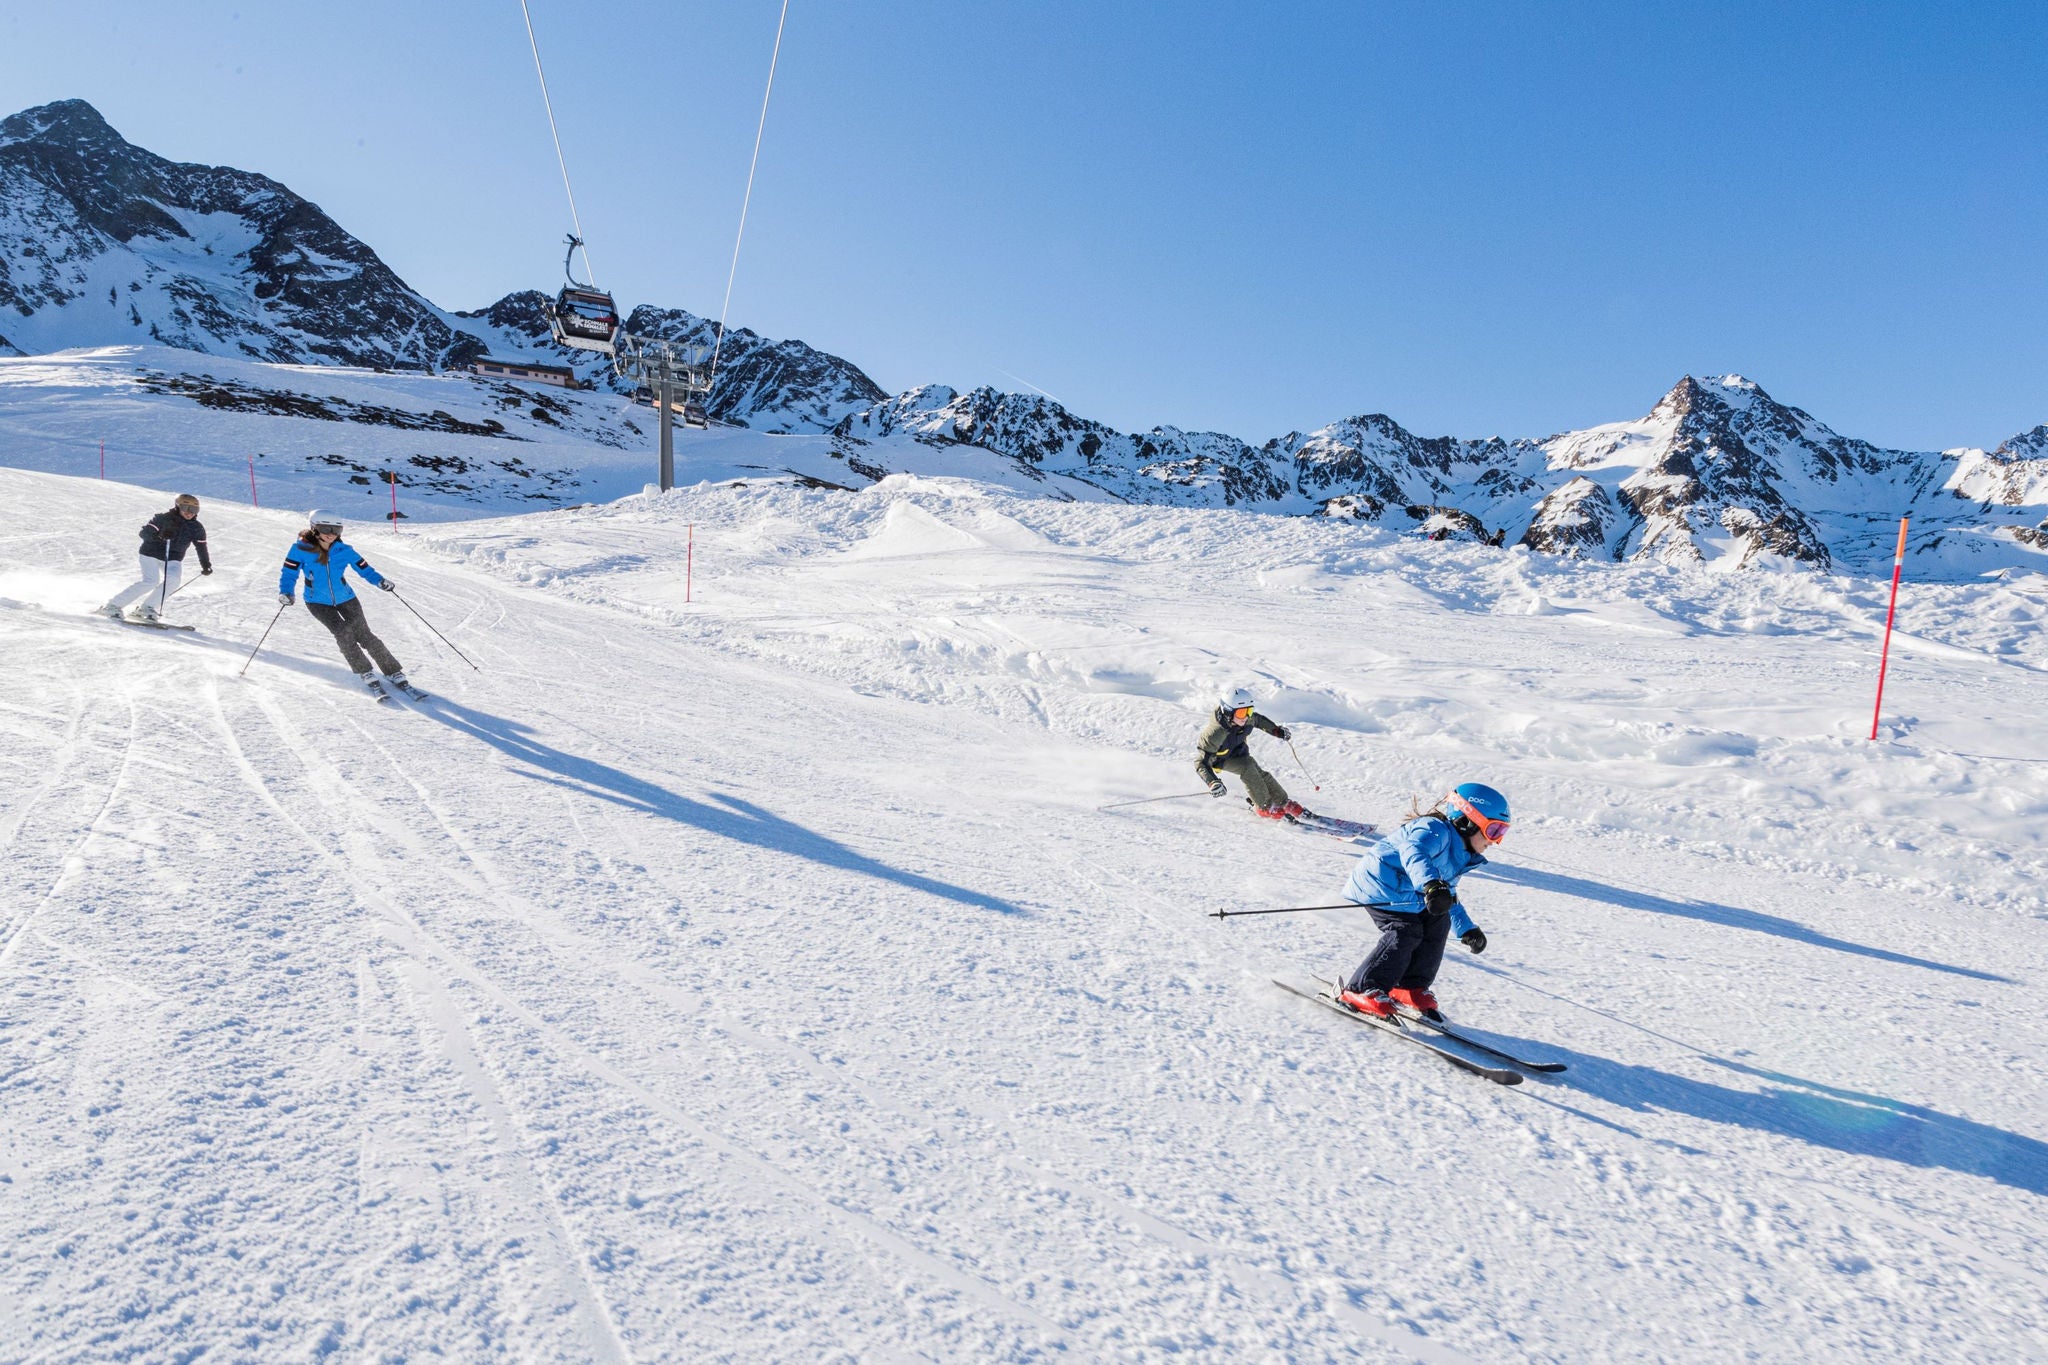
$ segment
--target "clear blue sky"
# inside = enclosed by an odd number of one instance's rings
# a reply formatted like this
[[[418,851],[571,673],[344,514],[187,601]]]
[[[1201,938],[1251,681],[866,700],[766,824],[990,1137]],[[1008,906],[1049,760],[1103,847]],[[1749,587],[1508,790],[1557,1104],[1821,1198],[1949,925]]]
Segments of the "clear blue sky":
[[[1388,3],[792,2],[732,321],[846,355],[892,391],[926,381],[1045,388],[1078,412],[1129,430],[1163,422],[1260,438],[1379,410],[1424,434],[1534,435],[1641,414],[1683,372],[1741,371],[1847,434],[1913,448],[1993,443],[2048,418],[2048,3]],[[132,141],[172,158],[259,170],[310,196],[437,303],[475,308],[515,288],[554,286],[568,217],[516,0],[329,4],[0,3],[0,108],[84,97]],[[779,0],[583,3],[531,0],[595,269],[621,299],[718,312]]]

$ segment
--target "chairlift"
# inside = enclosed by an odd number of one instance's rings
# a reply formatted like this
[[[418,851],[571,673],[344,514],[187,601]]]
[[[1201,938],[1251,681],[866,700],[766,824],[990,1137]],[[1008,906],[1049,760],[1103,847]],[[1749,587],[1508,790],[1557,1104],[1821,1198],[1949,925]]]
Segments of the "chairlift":
[[[568,283],[559,293],[549,315],[553,339],[560,345],[610,356],[615,355],[615,342],[620,326],[616,305],[610,294],[583,284],[575,278],[572,267],[574,252],[583,244],[576,235],[568,234],[564,268]]]
[[[671,400],[669,411],[676,416],[684,426],[699,429],[708,429],[710,423],[707,408],[701,400],[678,392]],[[660,405],[653,389],[644,386],[636,389],[632,395],[632,402],[658,410]]]

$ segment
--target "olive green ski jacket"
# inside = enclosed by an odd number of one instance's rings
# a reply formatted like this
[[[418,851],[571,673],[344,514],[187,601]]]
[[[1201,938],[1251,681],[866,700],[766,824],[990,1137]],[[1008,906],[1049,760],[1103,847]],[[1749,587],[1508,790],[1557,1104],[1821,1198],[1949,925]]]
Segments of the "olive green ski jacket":
[[[1233,724],[1228,713],[1218,708],[1198,738],[1198,756],[1195,762],[1196,772],[1206,784],[1216,780],[1213,764],[1228,758],[1248,754],[1248,739],[1251,729],[1255,727],[1277,736],[1285,734],[1282,728],[1265,716],[1255,711],[1243,727]]]

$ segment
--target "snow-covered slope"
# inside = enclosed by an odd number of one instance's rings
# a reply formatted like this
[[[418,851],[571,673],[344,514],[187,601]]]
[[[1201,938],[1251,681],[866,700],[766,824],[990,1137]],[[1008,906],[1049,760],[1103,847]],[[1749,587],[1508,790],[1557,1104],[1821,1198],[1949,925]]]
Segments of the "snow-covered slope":
[[[1058,499],[901,475],[855,494],[758,483],[355,537],[478,672],[390,597],[370,593],[370,618],[437,701],[410,710],[371,706],[303,611],[286,612],[243,677],[294,517],[224,504],[206,510],[220,570],[170,603],[197,632],[168,637],[84,617],[131,567],[124,528],[165,504],[163,491],[0,468],[13,534],[0,549],[0,1357],[31,1359],[1167,1360],[2035,1360],[2048,1350],[2048,1126],[2043,1120],[2048,655],[2042,578],[1905,588],[1883,741],[1864,741],[1881,585],[1774,567],[1613,564],[1414,540],[1338,521]],[[1245,681],[1288,724],[1319,789],[1269,740],[1258,753],[1311,806],[1384,822],[1460,777],[1502,786],[1519,816],[1506,848],[1463,888],[1493,946],[1447,964],[1440,991],[1452,1013],[1572,1069],[1504,1091],[1277,991],[1273,974],[1352,966],[1372,930],[1355,911],[1217,921],[1209,911],[1333,901],[1354,850],[1204,798],[1099,812],[1106,802],[1192,790],[1188,745],[1217,686]]]

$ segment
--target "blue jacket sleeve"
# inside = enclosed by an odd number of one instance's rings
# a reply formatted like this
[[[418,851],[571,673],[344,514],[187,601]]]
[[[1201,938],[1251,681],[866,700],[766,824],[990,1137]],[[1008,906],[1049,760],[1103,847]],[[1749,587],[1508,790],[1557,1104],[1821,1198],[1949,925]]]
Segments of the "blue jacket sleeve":
[[[358,574],[372,584],[381,585],[384,580],[382,575],[366,560],[351,548],[349,552],[349,560],[348,567],[353,567]]]
[[[1479,861],[1470,857],[1455,829],[1445,821],[1433,819],[1402,827],[1396,846],[1400,849],[1402,868],[1418,891],[1430,881],[1441,881],[1455,888],[1461,876]],[[1450,913],[1452,936],[1460,936],[1475,927],[1460,899],[1453,903]]]
[[[281,572],[278,589],[280,594],[294,594],[301,567],[297,554],[297,548],[295,544],[286,554]]]
[[[1449,841],[1454,832],[1444,821],[1432,820],[1412,822],[1401,827],[1396,840],[1402,869],[1418,892],[1431,881],[1454,883],[1462,869],[1452,861]]]

